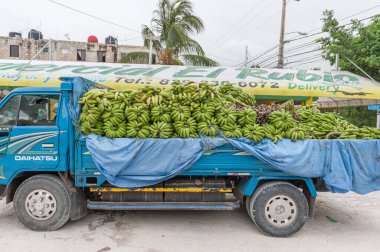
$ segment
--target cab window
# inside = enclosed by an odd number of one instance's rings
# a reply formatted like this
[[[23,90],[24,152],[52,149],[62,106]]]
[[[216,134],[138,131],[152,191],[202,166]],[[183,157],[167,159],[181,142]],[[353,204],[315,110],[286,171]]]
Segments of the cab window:
[[[56,125],[56,114],[58,106],[59,96],[57,95],[21,95],[19,114],[17,122],[17,126],[34,126],[38,125],[43,126]]]
[[[17,121],[18,114],[21,95],[17,95],[12,97],[6,102],[6,103],[0,110],[0,125],[3,126],[11,126],[16,125]]]

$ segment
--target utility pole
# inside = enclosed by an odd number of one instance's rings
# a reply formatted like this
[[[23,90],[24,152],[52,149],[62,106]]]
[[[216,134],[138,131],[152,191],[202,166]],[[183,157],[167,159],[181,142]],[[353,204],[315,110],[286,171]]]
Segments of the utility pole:
[[[49,42],[49,60],[52,61],[52,40],[50,37]]]
[[[286,7],[286,0],[283,0],[282,9],[281,25],[280,34],[279,50],[278,59],[278,63],[277,67],[279,68],[283,68],[284,64],[284,44],[285,26]]]
[[[245,56],[244,63],[245,61],[244,65],[244,68],[247,68],[248,58],[248,46],[245,46]]]
[[[149,56],[148,65],[148,69],[149,69],[152,63],[152,50],[153,48],[152,35],[149,36],[150,40],[149,45],[150,46],[149,51]]]
[[[336,56],[335,59],[335,67],[336,69],[334,70],[339,71],[339,62],[340,58],[339,60],[339,54],[334,55]]]

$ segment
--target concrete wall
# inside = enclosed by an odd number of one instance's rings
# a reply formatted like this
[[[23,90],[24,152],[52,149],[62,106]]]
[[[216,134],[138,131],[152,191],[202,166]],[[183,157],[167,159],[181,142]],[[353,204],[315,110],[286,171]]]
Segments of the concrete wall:
[[[112,63],[116,62],[121,59],[122,54],[137,51],[144,51],[148,52],[148,48],[141,46],[115,45],[96,43],[78,42],[76,41],[52,40],[52,60],[59,61],[77,61],[77,49],[86,50],[86,62],[102,62],[98,57],[98,52],[100,51],[105,53],[105,62]],[[28,60],[40,50],[49,40],[44,39],[38,40],[19,38],[4,37],[0,36],[0,59],[11,59]],[[10,57],[10,45],[19,45],[19,57]],[[49,60],[49,49],[47,48],[37,56],[36,60]]]

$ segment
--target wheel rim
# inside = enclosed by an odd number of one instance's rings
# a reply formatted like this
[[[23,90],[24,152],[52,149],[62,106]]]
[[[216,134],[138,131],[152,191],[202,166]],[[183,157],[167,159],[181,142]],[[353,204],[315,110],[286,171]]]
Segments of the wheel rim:
[[[274,225],[277,226],[286,226],[291,224],[296,218],[297,212],[297,208],[295,203],[290,197],[283,195],[278,195],[269,199],[265,207],[265,215],[268,221]]]
[[[25,205],[26,209],[29,215],[33,218],[37,220],[46,220],[52,217],[56,211],[57,209],[57,205],[55,197],[49,192],[45,190],[41,189],[40,189],[32,191],[27,197],[26,196]]]

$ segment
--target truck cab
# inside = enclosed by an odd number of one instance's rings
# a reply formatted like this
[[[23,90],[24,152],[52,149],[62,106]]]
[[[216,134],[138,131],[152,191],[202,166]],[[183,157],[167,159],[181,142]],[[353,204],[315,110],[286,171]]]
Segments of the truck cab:
[[[109,183],[96,167],[86,146],[86,138],[76,131],[71,117],[70,106],[73,102],[73,78],[66,78],[59,87],[37,88],[18,88],[9,93],[0,103],[0,199],[6,197],[6,203],[13,202],[16,215],[24,225],[34,230],[56,230],[65,224],[69,219],[75,220],[85,216],[88,209],[110,210],[233,210],[244,205],[255,224],[266,234],[274,236],[289,236],[300,230],[312,211],[316,195],[315,179],[294,176],[280,171],[252,156],[229,146],[223,146],[204,154],[192,167],[170,179],[150,187],[138,188],[118,188]]]

